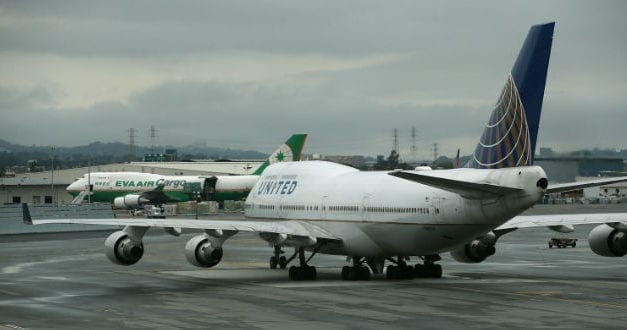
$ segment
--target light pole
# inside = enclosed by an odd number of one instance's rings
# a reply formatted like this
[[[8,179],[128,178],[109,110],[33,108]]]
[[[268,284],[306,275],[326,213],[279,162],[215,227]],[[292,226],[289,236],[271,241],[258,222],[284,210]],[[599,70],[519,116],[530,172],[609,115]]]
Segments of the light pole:
[[[51,147],[51,203],[54,204],[54,161],[54,152],[56,147],[54,145],[52,146]]]
[[[89,160],[88,163],[88,185],[86,188],[86,189],[88,193],[88,203],[91,207],[91,191],[92,193],[91,186],[91,160]]]

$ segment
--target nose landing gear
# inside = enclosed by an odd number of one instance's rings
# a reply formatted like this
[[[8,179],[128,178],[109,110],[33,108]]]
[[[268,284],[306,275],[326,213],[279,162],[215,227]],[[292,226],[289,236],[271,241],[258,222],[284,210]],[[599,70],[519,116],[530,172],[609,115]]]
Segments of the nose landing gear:
[[[275,245],[274,248],[274,254],[270,259],[269,264],[271,269],[276,269],[278,265],[279,269],[285,269],[288,263],[292,259],[288,260],[285,256],[281,255],[285,252],[282,250],[280,245]]]

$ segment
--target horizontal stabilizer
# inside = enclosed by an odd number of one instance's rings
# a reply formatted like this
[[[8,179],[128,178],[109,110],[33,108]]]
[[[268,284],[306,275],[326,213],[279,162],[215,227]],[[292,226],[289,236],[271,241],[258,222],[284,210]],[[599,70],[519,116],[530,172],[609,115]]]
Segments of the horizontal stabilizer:
[[[582,182],[575,182],[559,184],[550,185],[546,190],[547,194],[553,193],[564,192],[577,190],[589,187],[599,186],[626,181],[627,181],[627,176],[623,177],[615,177]]]
[[[453,192],[459,194],[464,197],[472,199],[486,197],[486,195],[490,195],[497,197],[521,191],[521,189],[511,187],[495,185],[484,183],[478,183],[451,179],[419,174],[410,172],[401,171],[389,172],[389,175],[441,189]]]

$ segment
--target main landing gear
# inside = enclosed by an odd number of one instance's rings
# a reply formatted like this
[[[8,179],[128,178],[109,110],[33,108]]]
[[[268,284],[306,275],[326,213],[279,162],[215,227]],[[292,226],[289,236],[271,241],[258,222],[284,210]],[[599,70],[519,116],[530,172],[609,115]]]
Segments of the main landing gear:
[[[304,247],[299,247],[301,248],[297,248],[295,254],[297,253],[299,258],[300,266],[291,266],[289,269],[289,280],[315,280],[317,276],[316,268],[313,266],[308,266],[307,263],[315,254],[316,252],[315,250],[308,259],[305,258]]]
[[[356,257],[352,257],[352,262],[353,266],[344,266],[342,269],[341,276],[342,280],[370,280],[370,270],[368,266],[363,264],[364,258],[354,256]]]
[[[271,269],[276,269],[278,265],[279,269],[285,269],[287,265],[295,256],[295,255],[290,258],[289,260],[284,256],[280,255],[284,253],[284,251],[282,250],[280,245],[275,245],[274,248],[274,254],[270,259],[269,263]]]
[[[389,279],[397,280],[402,279],[425,278],[442,278],[442,270],[441,266],[434,263],[442,258],[437,254],[435,255],[423,256],[423,264],[416,264],[414,267],[407,265],[405,257],[399,256],[396,260],[392,258],[388,258],[388,260],[395,264],[387,267],[386,276]]]
[[[406,279],[413,279],[413,267],[409,266],[406,262],[407,258],[406,257],[399,256],[395,259],[391,258],[387,259],[394,264],[388,266],[386,270],[386,277],[393,280]]]
[[[321,245],[318,245],[312,252],[308,259],[307,257],[306,259],[304,247],[296,247],[294,253],[290,258],[280,255],[284,253],[280,245],[274,245],[274,253],[269,262],[271,269],[276,269],[278,267],[284,270],[290,262],[298,256],[300,266],[291,266],[289,269],[289,280],[315,280],[317,276],[316,268],[307,264],[320,249]]]
[[[422,257],[423,261],[423,265],[417,264],[414,267],[414,277],[419,278],[442,278],[442,269],[441,265],[435,264],[435,262],[441,260],[441,256],[437,255],[431,255]]]

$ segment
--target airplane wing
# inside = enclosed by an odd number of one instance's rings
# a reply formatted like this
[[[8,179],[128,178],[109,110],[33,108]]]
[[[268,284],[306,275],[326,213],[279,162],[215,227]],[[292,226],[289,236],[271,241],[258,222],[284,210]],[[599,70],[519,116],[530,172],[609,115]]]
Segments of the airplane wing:
[[[622,177],[614,177],[581,182],[575,182],[559,184],[549,185],[546,190],[547,195],[548,194],[562,192],[577,190],[585,188],[594,186],[598,186],[626,181],[627,181],[627,175]]]
[[[441,189],[451,191],[467,198],[480,198],[486,195],[501,196],[519,191],[522,189],[517,188],[481,183],[477,183],[433,176],[401,171],[388,172],[389,175]]]
[[[594,214],[564,214],[542,215],[525,215],[517,216],[495,229],[495,232],[504,231],[510,231],[521,228],[559,226],[569,226],[587,224],[601,224],[605,223],[614,226],[623,223],[627,223],[627,213],[598,213]]]
[[[26,224],[76,224],[126,226],[144,227],[181,228],[211,230],[229,230],[253,232],[268,233],[278,233],[306,237],[310,236],[318,238],[334,240],[341,240],[327,231],[319,227],[303,221],[293,220],[288,220],[282,221],[258,219],[253,221],[247,220],[204,220],[184,218],[170,218],[164,219],[142,218],[130,218],[120,219],[116,218],[98,219],[43,219],[33,220],[30,215],[27,205],[23,203],[23,222]]]

